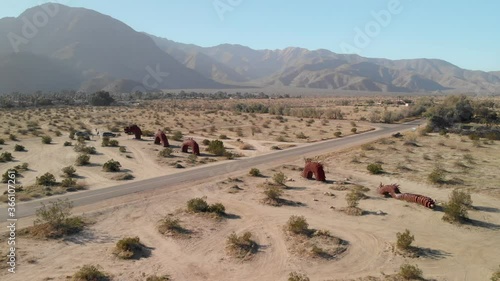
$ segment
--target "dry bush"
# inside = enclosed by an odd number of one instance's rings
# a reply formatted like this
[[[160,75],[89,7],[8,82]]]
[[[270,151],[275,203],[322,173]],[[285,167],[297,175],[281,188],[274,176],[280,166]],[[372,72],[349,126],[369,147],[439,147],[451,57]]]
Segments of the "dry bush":
[[[311,234],[311,230],[308,228],[309,226],[304,216],[298,216],[292,215],[289,219],[286,226],[286,229],[294,234],[301,235],[305,235],[307,236]]]
[[[411,249],[411,245],[414,240],[414,236],[412,235],[408,229],[406,229],[405,232],[401,233],[398,232],[396,235],[397,237],[397,241],[396,245],[398,249],[405,251],[407,251]]]
[[[242,144],[238,147],[242,150],[253,150],[256,148],[253,145],[245,143]]]
[[[256,253],[258,249],[258,245],[255,241],[251,239],[253,234],[250,232],[246,232],[239,236],[233,232],[228,237],[226,241],[227,249],[229,250],[230,254],[238,258],[243,259],[247,258]]]
[[[421,269],[419,269],[419,267],[415,265],[411,265],[407,263],[401,265],[399,275],[405,280],[423,279],[423,273]]]
[[[106,281],[110,280],[109,276],[106,273],[102,272],[99,266],[89,265],[84,265],[81,269],[74,274],[72,278],[73,281]]]
[[[172,280],[169,275],[163,275],[159,276],[155,275],[151,275],[153,276],[148,276],[146,279],[146,281],[168,281]]]
[[[48,238],[57,238],[77,233],[83,230],[85,223],[81,217],[72,217],[71,214],[72,204],[68,199],[64,200],[59,200],[51,202],[48,206],[43,203],[41,208],[36,211],[36,219],[32,227],[28,228],[28,232],[35,237]]]
[[[294,272],[290,272],[288,279],[288,281],[310,281],[310,279],[305,274],[301,273]]]
[[[113,254],[122,259],[127,259],[138,258],[143,256],[145,247],[140,241],[139,237],[127,237],[118,241],[113,252]]]
[[[472,208],[472,201],[470,193],[454,189],[450,195],[449,201],[444,205],[444,213],[443,220],[451,222],[456,222],[461,223],[467,220],[468,216],[467,211]]]
[[[286,177],[284,173],[283,172],[279,172],[273,175],[273,180],[276,184],[281,185],[285,185],[285,182],[287,178]]]
[[[249,175],[256,177],[262,176],[261,175],[261,173],[259,169],[255,168],[251,168],[249,172]]]

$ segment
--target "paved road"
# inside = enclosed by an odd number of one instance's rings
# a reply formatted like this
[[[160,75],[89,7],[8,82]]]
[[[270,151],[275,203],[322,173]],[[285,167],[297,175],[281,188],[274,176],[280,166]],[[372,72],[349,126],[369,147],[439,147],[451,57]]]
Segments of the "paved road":
[[[250,158],[244,158],[206,165],[184,170],[178,173],[119,185],[106,188],[75,193],[70,193],[57,198],[67,198],[73,202],[74,206],[82,206],[117,197],[133,193],[162,188],[168,188],[183,183],[191,181],[197,181],[214,177],[222,177],[229,173],[237,171],[248,171],[250,168],[277,162],[276,164],[283,163],[307,156],[319,155],[326,152],[337,150],[347,147],[354,144],[360,144],[368,142],[389,134],[414,128],[422,122],[421,119],[403,124],[389,125],[381,125],[381,129],[337,139],[329,140],[288,149]],[[33,215],[42,202],[47,202],[53,200],[53,198],[45,198],[43,199],[19,203],[16,210],[17,218],[20,218]],[[5,221],[7,217],[6,209],[2,208],[0,215],[0,221]]]

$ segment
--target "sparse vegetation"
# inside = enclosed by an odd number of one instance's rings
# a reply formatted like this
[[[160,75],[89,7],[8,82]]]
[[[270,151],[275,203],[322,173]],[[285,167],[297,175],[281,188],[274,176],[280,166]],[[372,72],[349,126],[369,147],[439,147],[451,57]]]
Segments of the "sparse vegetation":
[[[288,281],[310,281],[310,280],[305,274],[294,272],[290,272],[288,279]]]
[[[52,140],[53,139],[49,136],[42,136],[42,143],[45,144],[51,144]]]
[[[116,161],[112,159],[103,164],[103,171],[108,172],[119,172],[121,167],[121,166],[120,162]]]
[[[223,156],[226,151],[226,150],[222,141],[218,140],[212,140],[208,146],[207,151],[217,156]]]
[[[434,168],[428,176],[428,179],[430,183],[437,184],[441,184],[446,183],[445,176],[445,170],[440,166],[438,165],[434,167]]]
[[[70,178],[75,176],[76,174],[76,169],[72,166],[68,166],[63,168],[62,167],[62,171],[66,177]]]
[[[140,241],[139,237],[127,237],[118,241],[113,252],[116,256],[122,259],[129,259],[141,257],[143,254],[144,246]]]
[[[53,186],[57,184],[57,182],[54,175],[48,172],[43,175],[39,177],[36,177],[36,183],[37,185],[46,186]]]
[[[372,174],[381,174],[383,173],[383,169],[381,164],[377,163],[372,163],[367,166],[367,170]]]
[[[239,236],[234,232],[228,236],[226,243],[228,249],[231,254],[238,258],[242,259],[247,258],[251,255],[257,252],[258,246],[256,242],[252,238],[252,232],[246,232]]]
[[[165,148],[159,152],[159,156],[162,157],[172,157],[173,150],[170,148]]]
[[[82,166],[89,165],[90,163],[90,156],[86,154],[79,154],[75,162],[75,165],[78,166]]]
[[[16,144],[14,148],[14,151],[19,152],[25,151],[25,147],[21,145],[17,144]]]
[[[407,251],[411,249],[411,244],[412,244],[414,240],[414,236],[412,235],[408,229],[406,229],[403,233],[399,233],[399,231],[396,235],[397,237],[397,241],[396,245],[398,249],[405,251]]]
[[[73,275],[72,280],[75,281],[108,281],[110,280],[107,274],[101,271],[100,267],[93,265],[85,265]]]
[[[10,152],[2,152],[4,153],[0,154],[0,162],[6,162],[13,161],[14,158]]]
[[[423,277],[423,273],[421,269],[417,266],[415,265],[411,265],[407,263],[406,263],[402,265],[401,264],[399,275],[405,280],[415,280],[422,279]]]
[[[305,217],[301,216],[297,216],[293,215],[289,219],[286,226],[287,230],[295,234],[300,235],[310,235],[309,225],[306,220]]]
[[[451,222],[456,222],[461,223],[468,219],[468,214],[467,210],[472,208],[472,201],[470,193],[456,189],[455,188],[450,195],[449,201],[444,205],[444,213],[443,220]]]
[[[261,173],[259,169],[255,168],[251,168],[249,172],[249,175],[256,177],[261,176]]]
[[[33,226],[28,229],[30,234],[36,237],[49,238],[56,238],[77,233],[83,230],[85,223],[81,217],[72,217],[71,215],[72,203],[68,200],[59,200],[51,202],[49,206],[43,203],[41,208],[37,209],[36,214],[36,219]]]
[[[284,173],[282,172],[278,172],[273,175],[273,180],[276,184],[281,185],[285,185],[286,179],[287,179]]]

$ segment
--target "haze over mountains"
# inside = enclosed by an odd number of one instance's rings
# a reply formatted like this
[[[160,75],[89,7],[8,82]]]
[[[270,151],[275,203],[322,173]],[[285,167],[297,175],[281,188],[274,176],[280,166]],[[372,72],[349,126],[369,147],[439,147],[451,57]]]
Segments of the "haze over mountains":
[[[167,89],[223,89],[227,88],[281,86],[291,87],[382,92],[427,92],[452,90],[494,92],[500,90],[500,72],[490,72],[465,70],[443,60],[424,59],[395,60],[366,58],[356,55],[337,54],[327,50],[310,50],[299,48],[288,48],[281,50],[254,50],[245,46],[224,44],[213,47],[204,47],[176,42],[136,31],[120,21],[94,11],[82,8],[73,8],[58,4],[45,4],[27,10],[17,18],[0,18],[0,93],[11,92],[56,91],[66,89],[94,92],[100,90],[115,92],[126,92],[138,90]],[[40,13],[45,13],[47,21],[40,22]]]

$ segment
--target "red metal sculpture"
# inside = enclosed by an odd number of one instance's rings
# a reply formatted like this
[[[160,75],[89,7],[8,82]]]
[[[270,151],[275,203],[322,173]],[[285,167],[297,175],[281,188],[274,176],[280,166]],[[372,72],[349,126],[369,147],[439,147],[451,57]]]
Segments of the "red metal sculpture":
[[[400,193],[399,185],[395,184],[388,185],[384,185],[383,186],[381,182],[378,189],[378,193],[385,196],[390,196],[395,199],[402,200],[413,203],[417,203],[431,209],[435,207],[435,203],[433,199],[422,195],[407,193]]]
[[[165,147],[169,147],[169,143],[167,137],[163,131],[159,129],[155,135],[155,139],[154,143],[158,145],[158,144],[162,144],[164,148]]]
[[[125,128],[124,131],[125,133],[130,135],[133,134],[135,135],[135,139],[141,139],[142,133],[141,129],[136,125],[132,125],[130,126]]]
[[[184,141],[182,145],[182,152],[187,153],[188,153],[188,149],[191,148],[193,154],[198,155],[200,155],[199,148],[199,144],[198,146],[197,142],[192,139],[188,139]]]
[[[317,162],[313,162],[309,160],[307,160],[302,175],[303,177],[309,179],[313,179],[313,174],[317,181],[324,181],[326,180],[325,173],[323,167],[323,165]]]

